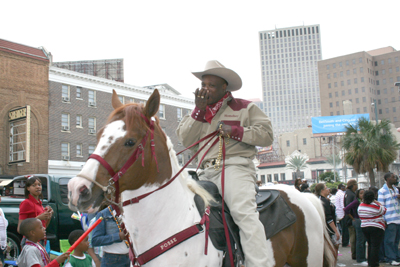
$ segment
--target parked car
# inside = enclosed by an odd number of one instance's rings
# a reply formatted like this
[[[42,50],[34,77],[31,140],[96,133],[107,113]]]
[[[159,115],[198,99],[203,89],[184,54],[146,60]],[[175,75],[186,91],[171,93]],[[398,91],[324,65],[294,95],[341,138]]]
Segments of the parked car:
[[[3,183],[3,188],[2,199],[0,205],[9,223],[7,230],[8,239],[8,243],[12,251],[5,256],[10,259],[18,257],[21,250],[20,244],[22,237],[17,231],[17,229],[19,218],[19,204],[25,199],[24,194],[24,188],[26,179],[32,176],[40,177],[42,184],[42,190],[43,198],[42,202],[43,206],[51,206],[54,212],[51,221],[46,230],[46,234],[47,238],[50,242],[51,249],[54,250],[59,251],[59,239],[67,239],[70,232],[76,229],[82,229],[81,225],[79,221],[71,218],[72,212],[68,207],[68,190],[67,186],[68,182],[73,176],[56,176],[44,174],[35,174],[31,175],[18,176],[10,180],[8,184]]]

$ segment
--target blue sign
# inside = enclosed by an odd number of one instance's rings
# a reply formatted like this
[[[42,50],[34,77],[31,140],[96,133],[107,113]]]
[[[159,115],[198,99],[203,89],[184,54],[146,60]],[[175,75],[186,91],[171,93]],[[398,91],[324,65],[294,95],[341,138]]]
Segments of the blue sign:
[[[313,134],[328,133],[346,132],[345,126],[350,125],[348,124],[355,125],[356,125],[361,117],[363,117],[369,120],[369,115],[368,113],[366,114],[357,114],[337,116],[314,117],[312,117],[312,130]]]

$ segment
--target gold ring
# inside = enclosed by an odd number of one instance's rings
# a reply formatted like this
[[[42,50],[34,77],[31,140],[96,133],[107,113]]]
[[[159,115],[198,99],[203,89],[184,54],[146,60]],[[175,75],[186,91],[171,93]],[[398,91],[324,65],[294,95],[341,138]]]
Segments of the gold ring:
[[[205,96],[201,96],[202,100],[204,97]]]

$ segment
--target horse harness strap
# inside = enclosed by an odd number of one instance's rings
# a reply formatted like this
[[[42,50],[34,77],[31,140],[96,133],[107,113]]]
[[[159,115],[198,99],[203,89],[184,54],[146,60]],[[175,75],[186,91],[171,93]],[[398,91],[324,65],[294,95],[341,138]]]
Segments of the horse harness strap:
[[[205,231],[205,239],[206,237],[205,246],[205,255],[207,255],[208,239],[209,225],[209,221],[210,207],[207,207],[200,222],[185,229],[180,232],[173,235],[162,241],[156,245],[145,252],[136,257],[134,253],[132,262],[133,266],[139,266],[143,265],[171,249],[172,248],[186,240],[196,235]]]

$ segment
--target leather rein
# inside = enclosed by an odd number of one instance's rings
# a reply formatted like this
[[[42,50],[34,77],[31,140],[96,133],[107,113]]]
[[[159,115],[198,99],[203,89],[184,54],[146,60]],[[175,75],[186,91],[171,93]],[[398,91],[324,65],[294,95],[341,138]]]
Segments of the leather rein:
[[[154,133],[154,118],[149,119],[141,113],[140,115],[145,121],[149,127],[149,129],[141,141],[128,160],[118,172],[114,171],[104,158],[96,154],[91,154],[88,159],[95,159],[106,169],[111,176],[108,182],[108,186],[103,186],[98,182],[87,176],[77,175],[92,182],[101,188],[105,193],[105,197],[112,205],[118,216],[121,214],[121,208],[133,204],[139,203],[139,201],[171,184],[199,153],[203,150],[218,133],[218,130],[211,133],[177,154],[178,155],[184,151],[198,144],[203,141],[207,140],[206,142],[168,182],[156,189],[150,192],[130,199],[125,201],[121,205],[119,201],[119,180],[126,172],[141,156],[142,162],[142,167],[144,167],[144,148],[150,135],[151,152],[156,164],[159,173],[158,164],[155,152]],[[125,227],[124,223],[121,223],[121,228],[129,242],[129,247],[133,266],[140,266],[148,262],[189,238],[205,231],[205,254],[207,256],[209,224],[209,220],[210,208],[207,206],[200,222],[193,225],[173,235],[141,254],[137,256],[133,250],[133,246],[130,240],[129,235]],[[218,142],[218,137],[212,144],[205,154],[207,154],[208,150]],[[107,198],[107,194],[114,195],[114,200]],[[199,167],[204,157],[203,157],[199,164]]]

